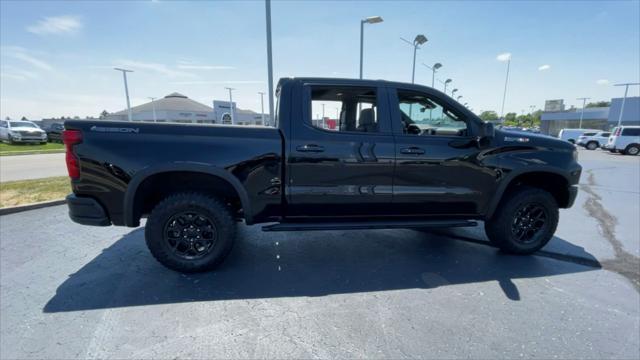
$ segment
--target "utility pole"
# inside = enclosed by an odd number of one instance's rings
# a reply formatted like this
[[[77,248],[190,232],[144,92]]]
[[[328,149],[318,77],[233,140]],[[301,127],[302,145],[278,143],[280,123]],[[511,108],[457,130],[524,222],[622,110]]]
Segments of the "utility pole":
[[[507,87],[509,77],[510,65],[511,55],[509,52],[508,54],[504,54],[507,58],[507,68],[505,82],[503,96],[501,110],[501,114],[500,116],[502,121],[504,121],[504,108],[506,99]],[[498,60],[500,61],[504,61],[499,55]]]
[[[268,124],[265,123],[264,105],[264,92],[258,92],[259,96],[260,94],[261,102],[261,118],[263,126]]]
[[[128,90],[127,77],[126,73],[129,72],[134,72],[131,70],[120,68],[114,68],[115,70],[120,71],[122,72],[124,81],[125,92],[127,105],[128,115],[128,121],[131,122],[132,120],[132,114],[130,104],[129,94]]]
[[[621,126],[622,118],[628,91],[629,86],[636,86],[640,85],[640,83],[624,83],[622,84],[616,84],[613,86],[625,86],[625,92],[622,103],[618,121],[617,126]]]
[[[229,92],[229,105],[231,120],[231,124],[234,125],[235,125],[235,118],[233,106],[232,95],[232,91],[236,89],[228,87],[225,87]]]
[[[584,97],[582,98],[577,98],[577,100],[583,100],[583,104],[580,118],[579,123],[579,128],[582,129],[582,124],[584,112],[585,107],[586,103],[586,99],[587,100],[591,98]]]
[[[153,119],[154,123],[157,122],[156,112],[155,103],[155,99],[157,99],[153,97],[149,97],[147,98],[151,99],[152,106],[153,112]]]
[[[271,4],[270,0],[265,0],[266,26],[267,48],[268,75],[269,108],[270,121],[275,121],[274,112],[274,102],[273,79],[272,50],[271,27]]]

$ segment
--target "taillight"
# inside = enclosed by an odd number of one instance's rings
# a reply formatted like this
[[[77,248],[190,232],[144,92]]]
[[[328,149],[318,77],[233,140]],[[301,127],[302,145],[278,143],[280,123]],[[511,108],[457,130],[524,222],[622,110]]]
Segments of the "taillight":
[[[79,160],[74,151],[73,146],[82,142],[82,135],[81,131],[77,130],[64,130],[62,133],[62,140],[65,145],[66,150],[66,154],[65,158],[69,177],[73,179],[76,179],[80,177],[80,171]]]
[[[620,136],[622,128],[621,130],[621,128],[617,128],[614,135],[616,136]]]

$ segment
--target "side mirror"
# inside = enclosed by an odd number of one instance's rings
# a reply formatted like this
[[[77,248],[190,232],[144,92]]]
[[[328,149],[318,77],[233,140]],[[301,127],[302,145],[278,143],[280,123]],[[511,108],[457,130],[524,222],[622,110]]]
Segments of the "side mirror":
[[[495,131],[494,124],[490,122],[484,122],[481,126],[479,139],[480,138],[493,138],[495,135]]]

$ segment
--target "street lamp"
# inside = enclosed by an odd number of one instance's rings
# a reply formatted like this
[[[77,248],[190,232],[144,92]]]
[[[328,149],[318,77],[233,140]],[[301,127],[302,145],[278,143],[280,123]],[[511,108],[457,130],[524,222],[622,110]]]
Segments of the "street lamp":
[[[460,99],[464,96],[461,95],[456,98],[459,103]]]
[[[259,96],[260,94],[261,102],[261,118],[263,126],[267,125],[266,124],[265,122],[264,109],[264,97],[265,93],[263,92],[258,92]]]
[[[155,97],[148,97],[148,99],[150,99],[152,104],[153,114],[153,119],[154,123],[157,122],[156,112],[155,103]]]
[[[442,64],[440,63],[436,63],[432,66],[429,66],[423,63],[422,63],[423,65],[431,70],[432,70],[432,88],[434,88],[435,84],[435,74],[438,69],[442,67]]]
[[[229,105],[231,120],[231,124],[234,125],[235,125],[235,118],[233,108],[232,95],[232,91],[236,89],[228,87],[225,87],[229,92]]]
[[[444,93],[446,94],[447,85],[452,82],[452,79],[448,78],[450,79],[446,79],[443,84],[444,84]]]
[[[114,68],[114,70],[119,71],[121,71],[123,75],[124,83],[126,98],[128,114],[128,121],[132,122],[132,114],[130,104],[129,94],[128,90],[127,77],[126,73],[129,72],[134,72],[131,70],[120,68]]]
[[[504,53],[499,55],[498,55],[496,59],[502,62],[506,61],[507,63],[507,67],[505,83],[502,102],[501,113],[501,120],[504,120],[504,108],[506,97],[507,87],[510,67],[511,53]]]
[[[535,105],[531,105],[529,106],[530,110],[531,122],[531,127],[535,126],[534,125],[534,111],[536,106]]]
[[[458,90],[457,88],[454,88],[451,93],[452,98],[454,95]]]
[[[582,98],[577,98],[577,100],[583,100],[583,104],[580,118],[579,122],[579,126],[580,130],[582,128],[582,124],[584,112],[586,101],[587,100],[591,98],[584,97]]]
[[[617,125],[618,127],[621,126],[622,118],[625,104],[628,92],[629,85],[630,86],[636,86],[640,85],[640,83],[625,83],[621,84],[616,84],[613,86],[625,86],[625,92],[621,107],[621,108]]]
[[[363,33],[364,25],[365,23],[370,24],[374,24],[378,23],[383,22],[383,21],[382,17],[378,16],[372,16],[361,20],[360,29],[360,67],[359,78],[362,79],[363,77]]]
[[[415,64],[417,49],[421,47],[419,46],[425,44],[428,40],[425,35],[420,34],[415,37],[415,38],[413,42],[411,42],[403,38],[399,38],[410,45],[414,47],[413,61],[412,72],[412,84],[414,83],[415,77]]]
[[[274,104],[273,77],[272,52],[271,20],[271,0],[265,0],[266,29],[267,51],[268,78],[269,105],[269,112],[271,121],[274,121]]]
[[[468,102],[465,102],[463,105],[468,108]]]

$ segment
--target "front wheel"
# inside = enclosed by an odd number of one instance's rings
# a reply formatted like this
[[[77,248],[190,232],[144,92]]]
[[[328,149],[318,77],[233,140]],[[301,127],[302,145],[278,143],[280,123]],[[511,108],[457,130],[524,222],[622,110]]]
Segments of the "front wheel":
[[[531,254],[545,246],[552,237],[557,227],[559,216],[558,206],[552,195],[545,190],[528,187],[521,187],[508,193],[502,201],[492,218],[485,222],[485,230],[491,243],[507,253],[520,254]]]
[[[145,237],[147,245],[153,256],[166,267],[176,271],[190,273],[212,270],[224,260],[232,248],[236,233],[236,224],[227,206],[219,200],[200,193],[179,193],[166,198],[155,207],[148,218],[145,231]]]
[[[598,143],[594,141],[593,141],[586,144],[586,148],[589,150],[594,150],[598,148]]]

